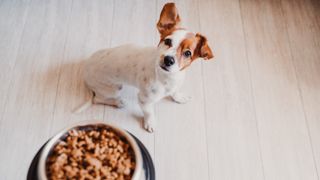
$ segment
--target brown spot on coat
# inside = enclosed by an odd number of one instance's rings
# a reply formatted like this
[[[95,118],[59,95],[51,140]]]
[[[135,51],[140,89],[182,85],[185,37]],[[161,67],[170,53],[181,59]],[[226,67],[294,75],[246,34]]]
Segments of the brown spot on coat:
[[[180,44],[177,50],[177,54],[176,55],[178,59],[180,69],[182,70],[189,66],[194,60],[200,57],[206,60],[213,58],[213,55],[211,50],[209,46],[208,47],[207,39],[203,36],[197,33],[196,35],[188,33],[185,38]],[[188,58],[183,55],[188,49],[190,51],[192,55]]]
[[[212,52],[207,42],[207,38],[198,33],[195,35],[192,33],[187,33],[185,38],[180,44],[176,55],[179,61],[180,71],[187,67],[196,59],[200,57],[206,60],[213,58]],[[157,27],[160,34],[160,40],[159,44],[163,42],[165,38],[173,33],[174,31],[184,29],[180,27],[180,17],[177,9],[174,3],[168,3],[164,5],[164,6],[161,12],[159,22],[158,20]],[[192,56],[187,58],[182,54],[187,50],[191,50]]]
[[[197,46],[195,52],[195,54],[199,57],[203,58],[204,60],[208,60],[214,57],[210,47],[209,46],[207,40],[207,38],[202,35],[198,33],[197,32],[196,37],[198,41]]]
[[[192,63],[192,61],[196,59],[196,56],[194,56],[194,52],[196,48],[197,44],[197,40],[195,35],[192,33],[188,33],[185,39],[182,41],[181,42],[177,50],[177,52],[176,56],[177,56],[180,69],[182,70],[187,67]],[[185,58],[184,53],[189,50],[192,53],[191,57],[186,57]]]

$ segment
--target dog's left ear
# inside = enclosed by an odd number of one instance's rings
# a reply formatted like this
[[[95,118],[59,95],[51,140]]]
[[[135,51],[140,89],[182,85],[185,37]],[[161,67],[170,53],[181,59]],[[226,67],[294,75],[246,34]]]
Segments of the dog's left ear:
[[[165,4],[161,12],[159,22],[158,20],[157,26],[158,30],[160,33],[162,38],[163,38],[169,34],[175,29],[179,26],[180,22],[180,18],[178,12],[178,11],[174,3],[169,3]]]
[[[205,59],[203,60],[208,60],[214,57],[214,55],[212,53],[211,49],[208,44],[206,37],[205,37],[202,35],[198,33],[196,34],[196,38],[198,41],[195,51],[195,55],[199,57]]]

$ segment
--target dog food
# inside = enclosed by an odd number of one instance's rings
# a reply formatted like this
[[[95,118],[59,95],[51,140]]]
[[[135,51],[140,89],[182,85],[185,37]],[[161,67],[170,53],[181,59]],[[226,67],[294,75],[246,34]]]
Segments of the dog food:
[[[133,150],[125,138],[121,136],[110,128],[95,126],[89,127],[87,126],[82,128],[70,130],[54,147],[49,154],[46,163],[46,170],[48,179],[52,180],[61,179],[97,179],[120,180],[128,180],[132,178],[135,166],[135,158]]]

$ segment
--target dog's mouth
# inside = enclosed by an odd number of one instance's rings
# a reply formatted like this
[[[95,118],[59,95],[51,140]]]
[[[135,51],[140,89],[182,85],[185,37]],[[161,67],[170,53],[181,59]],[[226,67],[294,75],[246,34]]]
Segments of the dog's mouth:
[[[170,71],[169,70],[166,66],[162,65],[160,65],[161,68],[166,71]]]

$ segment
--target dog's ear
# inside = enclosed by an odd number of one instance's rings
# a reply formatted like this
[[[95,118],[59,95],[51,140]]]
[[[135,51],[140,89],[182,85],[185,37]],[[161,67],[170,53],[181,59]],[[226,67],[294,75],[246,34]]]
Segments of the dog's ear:
[[[199,57],[205,59],[203,60],[208,60],[214,57],[212,53],[211,49],[208,44],[206,37],[205,37],[202,35],[198,33],[196,34],[196,38],[198,41],[195,51],[195,53],[194,54]]]
[[[175,29],[178,28],[178,27],[180,23],[180,19],[177,8],[176,7],[174,3],[168,3],[166,4],[165,4],[161,12],[159,22],[158,20],[157,26],[158,30],[160,33],[162,38],[163,38],[169,34]]]

